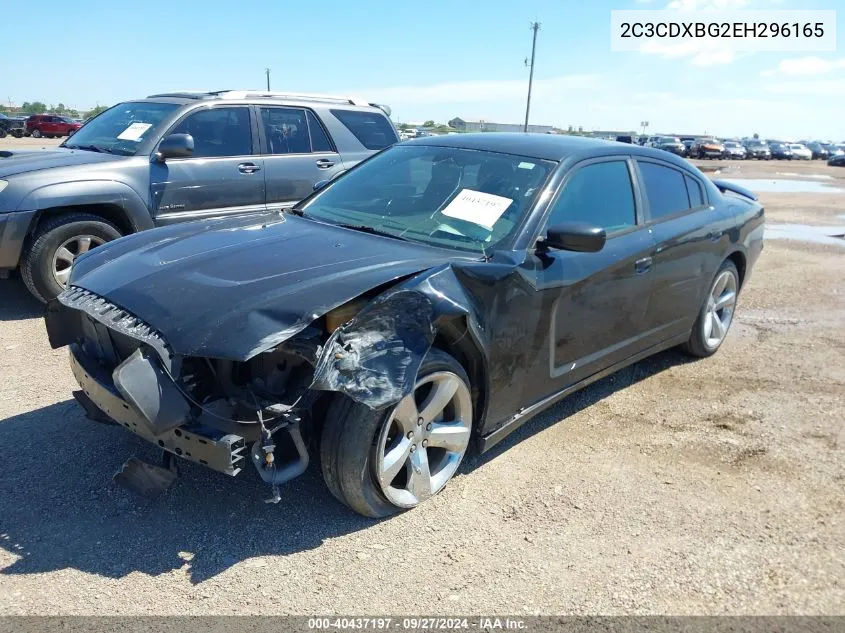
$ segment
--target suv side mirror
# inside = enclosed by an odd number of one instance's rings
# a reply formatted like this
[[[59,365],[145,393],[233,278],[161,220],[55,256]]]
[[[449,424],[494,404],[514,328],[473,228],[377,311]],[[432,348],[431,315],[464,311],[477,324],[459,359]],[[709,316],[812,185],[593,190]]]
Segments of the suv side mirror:
[[[194,151],[194,138],[189,134],[170,134],[162,140],[155,155],[157,161],[162,162],[168,158],[187,158],[192,156]]]
[[[603,249],[606,242],[606,233],[604,229],[587,223],[575,222],[568,222],[554,225],[548,228],[543,244],[548,248],[580,252],[597,252]]]

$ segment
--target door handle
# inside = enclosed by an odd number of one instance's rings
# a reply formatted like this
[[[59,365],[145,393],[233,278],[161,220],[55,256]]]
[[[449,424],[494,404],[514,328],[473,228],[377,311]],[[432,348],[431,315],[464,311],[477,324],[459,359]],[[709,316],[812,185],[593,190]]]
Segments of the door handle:
[[[251,174],[256,172],[260,170],[260,166],[253,163],[242,163],[238,165],[238,171],[245,174]]]
[[[320,159],[316,161],[318,168],[323,169],[327,169],[335,165],[334,161],[332,161],[328,159]]]
[[[635,263],[635,270],[637,274],[644,274],[650,271],[652,267],[653,263],[653,257],[643,257],[645,258],[638,259]]]
[[[708,234],[708,238],[712,241],[715,242],[719,241],[724,232],[720,231],[713,231]]]

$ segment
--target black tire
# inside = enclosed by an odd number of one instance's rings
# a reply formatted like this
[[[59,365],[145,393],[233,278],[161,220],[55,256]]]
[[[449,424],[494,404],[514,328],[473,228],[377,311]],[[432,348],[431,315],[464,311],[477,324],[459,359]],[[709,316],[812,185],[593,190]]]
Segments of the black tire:
[[[729,271],[733,274],[736,285],[736,293],[739,294],[740,286],[739,274],[735,265],[731,260],[725,260],[716,273],[708,288],[707,294],[693,326],[690,338],[681,347],[684,351],[693,356],[700,358],[705,358],[713,355],[721,346],[724,341],[724,337],[716,346],[709,346],[705,340],[704,329],[704,321],[708,311],[709,299],[716,281],[724,271]]]
[[[0,138],[4,138],[7,136],[7,132],[4,128],[0,128]]]
[[[19,139],[23,137],[23,131],[19,129],[16,129],[11,131],[12,136]]]
[[[55,278],[52,271],[54,255],[61,245],[75,236],[91,235],[109,241],[119,238],[122,234],[113,224],[98,216],[86,213],[74,212],[49,217],[41,223],[27,246],[20,263],[21,276],[29,291],[42,302],[46,302],[54,298],[64,289]]]
[[[390,416],[392,408],[378,412],[345,396],[339,394],[328,408],[323,428],[320,446],[321,467],[326,485],[333,496],[353,510],[367,517],[378,518],[398,513],[405,509],[390,502],[383,494],[375,478],[374,458],[377,441],[382,425]],[[417,375],[421,378],[433,372],[446,371],[454,373],[470,388],[470,382],[462,366],[450,355],[433,347],[426,356]]]
[[[43,136],[42,135],[41,131],[37,129],[33,129],[31,133],[31,136],[34,138],[40,138]]]

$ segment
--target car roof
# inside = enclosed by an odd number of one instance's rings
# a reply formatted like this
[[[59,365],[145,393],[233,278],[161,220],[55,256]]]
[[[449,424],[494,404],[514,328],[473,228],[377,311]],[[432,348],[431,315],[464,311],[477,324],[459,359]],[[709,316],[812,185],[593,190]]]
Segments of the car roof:
[[[415,139],[402,143],[402,146],[424,145],[429,146],[451,147],[511,154],[545,160],[560,161],[571,158],[577,159],[613,155],[636,155],[655,158],[687,167],[686,162],[672,154],[658,149],[585,137],[562,135],[527,133],[467,133],[461,134]]]

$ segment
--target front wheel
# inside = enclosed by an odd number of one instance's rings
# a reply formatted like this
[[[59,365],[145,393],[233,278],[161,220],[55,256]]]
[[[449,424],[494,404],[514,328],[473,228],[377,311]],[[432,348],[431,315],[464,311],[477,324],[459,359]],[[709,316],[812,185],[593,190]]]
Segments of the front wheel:
[[[686,351],[692,355],[701,358],[710,356],[718,350],[726,337],[732,321],[736,305],[739,287],[739,278],[736,266],[730,260],[726,260],[719,269],[711,285],[707,296],[695,322],[689,339],[683,346]]]
[[[34,138],[41,138],[42,136],[41,130],[35,129],[33,131],[32,129],[31,136]]]
[[[461,365],[445,352],[432,348],[422,363],[413,392],[385,411],[375,411],[344,396],[339,396],[330,407],[324,424],[320,451],[323,475],[329,490],[339,501],[366,517],[383,517],[414,507],[441,491],[456,472],[468,448],[471,435],[473,414],[469,380]]]
[[[28,289],[35,297],[44,302],[51,300],[66,288],[73,262],[77,257],[102,244],[120,237],[121,233],[114,225],[100,217],[85,213],[68,213],[46,219],[39,227],[21,260],[21,275]]]

